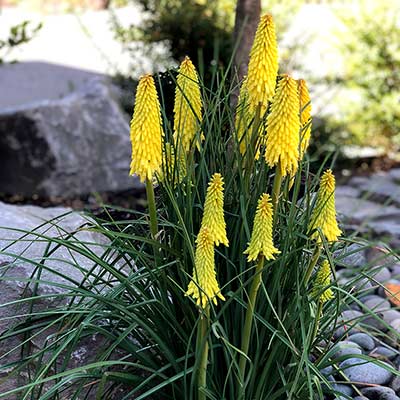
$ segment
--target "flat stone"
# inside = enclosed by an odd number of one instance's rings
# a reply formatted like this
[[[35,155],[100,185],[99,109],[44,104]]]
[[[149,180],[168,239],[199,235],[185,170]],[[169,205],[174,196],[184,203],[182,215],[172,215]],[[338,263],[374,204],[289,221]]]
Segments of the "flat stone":
[[[393,309],[392,309],[382,312],[382,317],[386,323],[387,322],[389,325],[393,320],[397,319],[400,319],[400,311]]]
[[[371,351],[375,347],[375,343],[371,336],[365,333],[357,333],[349,336],[349,341],[356,343],[365,350],[367,351]]]
[[[338,327],[334,333],[334,338],[339,339],[349,333],[350,328],[353,333],[360,331],[356,327],[358,324],[358,320],[364,317],[365,318],[364,314],[362,312],[351,309],[349,310],[344,310],[338,319]]]
[[[373,221],[379,220],[383,218],[399,220],[400,215],[400,211],[397,207],[376,202],[360,198],[346,197],[344,196],[336,199],[336,208],[338,213],[346,218],[348,221],[361,223],[365,226],[371,226]]]
[[[328,376],[332,374],[333,373],[333,369],[332,365],[330,365],[326,367],[321,369],[320,372],[322,374],[326,376]]]
[[[400,376],[395,376],[391,383],[390,382],[390,387],[398,394],[400,394]]]
[[[365,247],[355,243],[339,251],[334,252],[333,256],[338,264],[338,265],[355,267],[360,266],[366,266],[367,262]]]
[[[357,343],[349,341],[340,341],[342,342],[338,342],[335,346],[335,350],[332,354],[332,358],[337,358],[349,355],[355,355],[362,354],[362,352],[361,348]]]
[[[390,322],[390,326],[398,333],[400,334],[400,319],[395,319]]]
[[[355,358],[350,358],[340,363],[340,367],[349,380],[358,384],[369,384],[384,385],[388,383],[393,378],[393,374],[381,366],[367,361]]]
[[[369,399],[363,396],[357,396],[352,399],[354,400],[369,400]]]
[[[399,352],[392,348],[383,346],[377,346],[369,355],[373,357],[379,356],[377,357],[381,358],[382,357],[388,359],[388,360],[392,360],[399,355]]]
[[[343,395],[344,397],[340,396],[336,398],[341,399],[341,398],[345,399],[346,398],[345,396],[348,396],[350,397],[353,393],[353,390],[351,386],[349,385],[334,383],[332,385],[332,389],[336,392]]]
[[[359,299],[364,305],[367,301],[372,300],[377,301],[375,302],[380,302],[384,300],[385,299],[380,296],[375,294],[369,294],[361,296],[360,295]]]
[[[390,170],[389,169],[388,174],[392,180],[393,179],[396,183],[400,183],[400,168],[394,168]]]
[[[395,278],[399,279],[400,277],[400,265],[398,264],[397,264],[392,267],[392,277]]]
[[[388,267],[379,267],[370,271],[370,275],[372,279],[380,283],[384,283],[388,281],[392,278],[392,275]]]
[[[391,306],[389,302],[383,298],[378,297],[380,298],[369,299],[364,303],[367,308],[372,311],[377,312],[381,312],[386,311],[391,309]]]
[[[362,394],[371,400],[380,400],[384,397],[381,396],[387,396],[388,394],[392,395],[396,395],[392,388],[381,386],[373,386],[375,387],[371,387],[363,388],[360,390]]]
[[[384,202],[389,201],[394,204],[400,205],[400,185],[396,184],[387,174],[373,174],[367,182],[362,183],[359,187],[364,194],[370,199],[383,203]]]
[[[400,237],[400,219],[398,215],[387,215],[387,216],[379,218],[380,219],[369,222],[369,226],[377,235],[382,236],[389,236]]]
[[[338,186],[337,188],[336,186],[335,195],[336,199],[340,198],[341,197],[352,198],[356,198],[360,196],[361,191],[355,187],[349,186]]]
[[[390,269],[397,264],[399,260],[395,253],[388,252],[388,250],[379,246],[372,246],[367,251],[367,258],[370,264],[374,266],[384,266]]]
[[[348,183],[348,186],[358,188],[368,183],[369,179],[368,177],[364,176],[352,176]]]

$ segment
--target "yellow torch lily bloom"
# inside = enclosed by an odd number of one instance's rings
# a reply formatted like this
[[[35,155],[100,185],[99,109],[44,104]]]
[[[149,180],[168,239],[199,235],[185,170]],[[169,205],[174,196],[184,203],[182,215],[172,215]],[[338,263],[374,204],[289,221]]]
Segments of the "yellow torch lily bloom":
[[[274,22],[271,15],[267,14],[260,18],[260,20],[250,54],[248,69],[248,83],[249,103],[254,111],[260,104],[261,108],[261,116],[265,113],[269,101],[273,98],[278,69],[278,55]]]
[[[222,176],[218,173],[214,173],[210,181],[207,191],[204,207],[204,212],[201,227],[207,227],[209,232],[210,237],[217,246],[221,243],[228,247],[229,244],[226,232],[226,225],[224,217],[223,203],[224,199],[223,194],[223,184],[224,184]]]
[[[217,302],[217,297],[224,301],[225,299],[221,292],[216,278],[214,252],[214,241],[207,226],[202,226],[196,240],[195,264],[192,279],[189,284],[186,294],[187,296],[191,296],[195,299],[197,304],[203,308],[207,307],[209,301],[213,301],[216,306]]]
[[[329,287],[331,283],[331,271],[329,262],[326,260],[324,260],[321,266],[316,275],[316,278],[312,290],[311,294],[313,298],[318,298],[321,303],[324,303],[334,298],[333,290]]]
[[[270,113],[267,118],[267,135],[265,157],[267,164],[272,167],[279,163],[282,176],[286,176],[288,174],[292,176],[296,173],[298,167],[300,136],[299,99],[296,81],[287,75],[283,75],[279,81],[277,87],[270,109]]]
[[[300,104],[300,118],[301,128],[300,151],[300,159],[302,159],[309,145],[311,134],[312,123],[311,112],[311,102],[309,93],[307,85],[305,80],[299,78],[298,83],[298,88]]]
[[[275,259],[275,254],[279,254],[280,252],[273,244],[272,230],[273,222],[273,209],[270,196],[264,193],[261,196],[259,200],[254,220],[254,224],[250,241],[247,248],[244,253],[248,255],[247,259],[249,262],[257,259],[262,254],[266,260]]]
[[[144,75],[140,80],[137,89],[133,116],[130,125],[130,137],[132,145],[132,158],[130,168],[130,175],[137,174],[143,183],[146,179],[151,181],[155,173],[160,171],[162,160],[162,138],[164,134],[161,123],[161,119],[160,106],[156,89],[152,75]]]
[[[177,148],[181,147],[186,151],[190,151],[190,146],[196,134],[199,130],[202,119],[201,108],[202,110],[202,103],[199,83],[197,71],[189,57],[185,57],[179,67],[177,79],[177,86],[175,91],[174,114],[174,140]]]
[[[320,182],[320,187],[318,191],[315,206],[311,216],[310,230],[319,229],[321,230],[323,234],[329,242],[337,241],[342,232],[339,228],[336,217],[335,198],[335,178],[331,170],[329,168],[322,176]],[[315,231],[311,237],[321,242],[321,239],[318,231]]]

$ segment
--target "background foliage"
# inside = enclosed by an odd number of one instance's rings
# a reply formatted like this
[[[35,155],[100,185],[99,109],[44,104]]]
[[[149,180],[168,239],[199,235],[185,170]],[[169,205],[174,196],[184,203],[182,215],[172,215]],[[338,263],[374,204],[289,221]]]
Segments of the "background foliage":
[[[341,124],[341,129],[348,133],[347,142],[362,144],[380,145],[393,150],[399,148],[400,144],[400,43],[398,39],[400,35],[400,2],[389,0],[384,0],[378,2],[362,1],[352,7],[351,12],[344,12],[342,7],[340,15],[347,29],[344,34],[339,35],[342,55],[345,61],[345,74],[338,79],[339,86],[346,89],[348,95],[340,96]]]

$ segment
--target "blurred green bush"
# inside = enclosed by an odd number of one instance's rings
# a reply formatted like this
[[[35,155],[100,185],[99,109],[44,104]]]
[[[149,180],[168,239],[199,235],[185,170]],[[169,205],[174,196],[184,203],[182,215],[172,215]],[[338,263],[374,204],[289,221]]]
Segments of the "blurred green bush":
[[[396,0],[381,0],[377,2],[361,0],[347,12],[341,12],[340,15],[347,29],[345,33],[339,36],[346,69],[344,75],[339,83],[346,91],[346,95],[340,98],[341,122],[342,127],[349,135],[346,141],[356,144],[372,146],[382,146],[388,150],[399,149],[400,143],[400,2]]]

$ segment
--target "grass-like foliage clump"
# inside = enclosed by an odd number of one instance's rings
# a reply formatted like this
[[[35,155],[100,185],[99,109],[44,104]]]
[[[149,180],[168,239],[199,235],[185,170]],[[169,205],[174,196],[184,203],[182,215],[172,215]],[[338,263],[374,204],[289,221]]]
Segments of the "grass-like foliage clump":
[[[17,320],[0,338],[2,344],[18,334],[22,341],[8,352],[20,356],[1,367],[9,380],[18,376],[25,378],[19,387],[0,394],[5,399],[17,393],[18,399],[256,399],[323,399],[325,394],[335,392],[320,369],[337,364],[330,340],[334,330],[341,325],[339,314],[355,297],[335,284],[335,266],[347,252],[333,253],[348,242],[337,223],[334,198],[335,180],[327,160],[321,163],[316,174],[311,174],[306,152],[311,133],[311,107],[306,84],[285,74],[278,75],[277,52],[273,19],[268,15],[261,18],[250,58],[248,75],[241,84],[237,106],[231,106],[238,88],[230,70],[214,69],[211,86],[203,87],[202,77],[188,57],[181,63],[176,80],[176,92],[173,115],[166,115],[163,92],[157,91],[154,78],[148,74],[140,79],[131,126],[132,154],[131,172],[147,184],[148,212],[130,211],[130,217],[118,221],[113,210],[105,208],[104,218],[89,217],[86,224],[72,233],[60,230],[59,235],[51,237],[41,230],[32,233],[38,242],[49,243],[42,258],[34,261],[17,254],[15,263],[29,263],[34,268],[24,298],[2,307],[29,308],[12,317]],[[60,247],[70,252],[69,266],[82,271],[83,279],[79,282],[47,263]],[[80,232],[96,232],[108,240],[96,246],[76,238]],[[73,359],[85,345],[95,347],[92,357],[74,364]],[[55,277],[56,294],[40,293],[41,284],[52,285],[46,277],[50,271]],[[54,300],[54,309],[39,307],[49,296]],[[91,267],[82,267],[79,256],[91,260]],[[40,346],[34,344],[44,336]],[[6,272],[2,280],[10,279]]]

